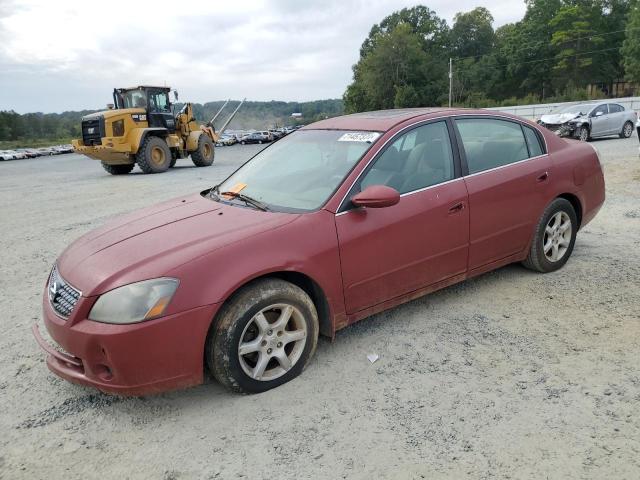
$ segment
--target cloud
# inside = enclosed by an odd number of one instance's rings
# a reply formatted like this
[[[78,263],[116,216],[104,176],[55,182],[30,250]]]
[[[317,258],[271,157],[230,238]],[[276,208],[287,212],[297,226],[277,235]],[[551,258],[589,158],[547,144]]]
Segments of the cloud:
[[[179,90],[182,99],[200,102],[226,98],[248,98],[254,100],[306,100],[340,97],[351,80],[351,66],[357,61],[359,48],[372,26],[394,11],[416,3],[400,0],[328,0],[305,2],[291,0],[195,1],[183,3],[112,0],[98,4],[80,0],[0,0],[0,108],[20,111],[59,111],[101,107],[110,101],[113,87],[147,84],[167,84]],[[491,7],[497,25],[522,18],[525,3],[511,0],[497,0]],[[434,0],[427,5],[450,23],[456,12],[469,10],[479,5],[473,0],[463,0],[453,3],[447,0]]]

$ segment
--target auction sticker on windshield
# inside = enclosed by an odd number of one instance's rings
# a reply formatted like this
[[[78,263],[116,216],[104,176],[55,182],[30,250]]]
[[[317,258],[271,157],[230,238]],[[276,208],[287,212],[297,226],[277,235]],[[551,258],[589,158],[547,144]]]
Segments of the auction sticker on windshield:
[[[381,134],[378,132],[350,132],[346,133],[339,138],[338,141],[349,142],[360,142],[371,143],[377,139]]]

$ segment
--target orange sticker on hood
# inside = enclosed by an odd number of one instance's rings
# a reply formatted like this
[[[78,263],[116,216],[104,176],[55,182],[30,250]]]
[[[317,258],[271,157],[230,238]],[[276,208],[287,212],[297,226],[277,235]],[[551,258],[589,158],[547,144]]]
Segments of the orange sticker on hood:
[[[242,183],[237,183],[237,184],[227,191],[227,192],[236,194],[241,192],[247,185],[248,184]],[[222,194],[226,198],[233,198],[233,195],[226,194],[228,195]]]

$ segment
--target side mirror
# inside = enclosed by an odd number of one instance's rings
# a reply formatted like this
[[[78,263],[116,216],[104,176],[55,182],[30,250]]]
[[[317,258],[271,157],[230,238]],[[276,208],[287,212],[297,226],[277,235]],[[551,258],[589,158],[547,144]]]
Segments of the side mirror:
[[[354,196],[351,200],[352,204],[358,207],[379,208],[389,207],[397,204],[400,200],[400,195],[398,191],[390,187],[381,185],[372,185]]]
[[[173,92],[174,101],[177,102],[178,102],[178,92],[179,91],[175,90]]]
[[[605,114],[603,113],[605,112],[599,111],[597,112],[596,112],[594,116],[597,117],[599,117]]]

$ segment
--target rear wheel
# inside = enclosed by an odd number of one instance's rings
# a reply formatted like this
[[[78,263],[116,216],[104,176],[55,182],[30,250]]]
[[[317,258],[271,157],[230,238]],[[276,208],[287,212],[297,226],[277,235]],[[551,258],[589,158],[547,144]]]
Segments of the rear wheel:
[[[537,226],[528,257],[523,263],[525,267],[543,273],[551,272],[560,269],[568,260],[573,250],[578,228],[577,216],[571,203],[564,198],[557,198],[546,208]]]
[[[136,160],[141,169],[145,173],[160,173],[164,172],[170,168],[172,157],[171,152],[167,144],[162,138],[151,136],[146,138],[136,155]]]
[[[302,372],[315,350],[318,336],[318,318],[314,304],[304,291],[291,283],[278,279],[265,279],[254,282],[241,290],[223,307],[211,328],[207,341],[206,352],[207,365],[217,380],[231,390],[247,393],[258,393],[274,388],[294,378]]]
[[[112,165],[102,162],[103,169],[112,175],[122,175],[130,173],[134,169],[135,164],[124,164]]]
[[[202,133],[198,140],[198,145],[196,151],[192,152],[191,155],[192,160],[195,166],[200,167],[210,166],[214,160],[214,146],[213,142],[209,136],[203,133]]]
[[[620,134],[620,138],[629,138],[632,136],[634,127],[632,123],[632,122],[627,121],[624,125],[621,133]]]

